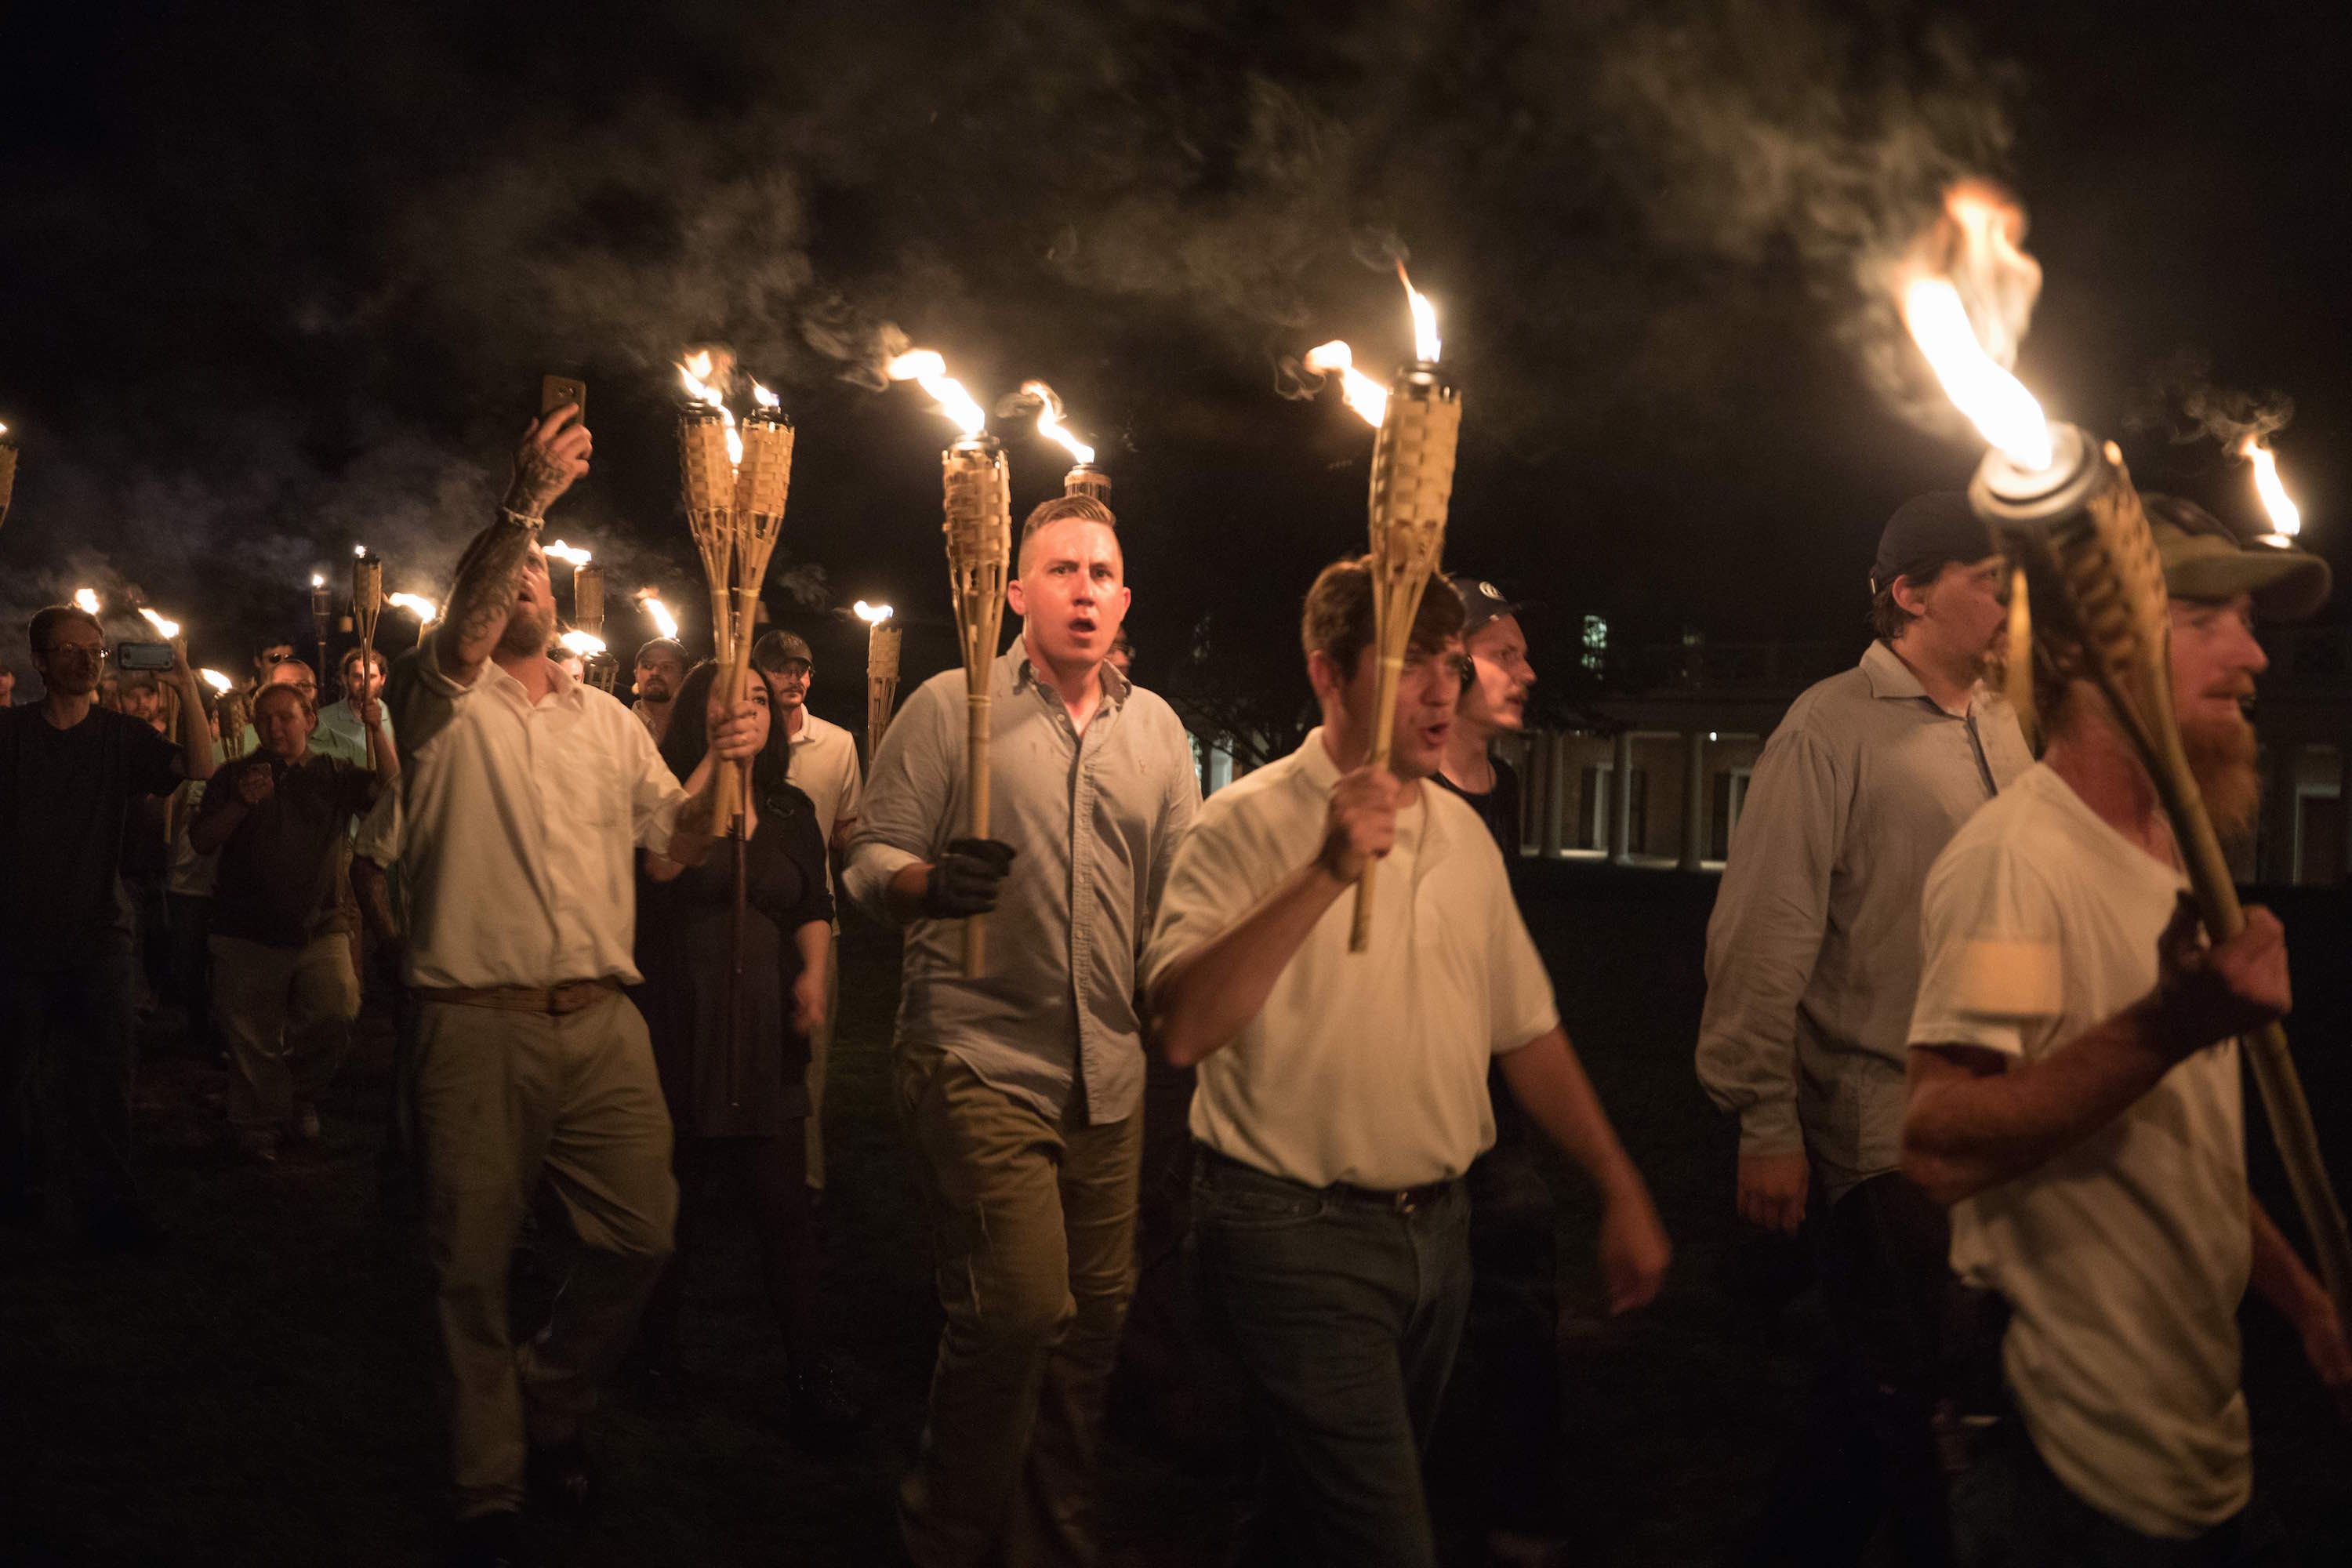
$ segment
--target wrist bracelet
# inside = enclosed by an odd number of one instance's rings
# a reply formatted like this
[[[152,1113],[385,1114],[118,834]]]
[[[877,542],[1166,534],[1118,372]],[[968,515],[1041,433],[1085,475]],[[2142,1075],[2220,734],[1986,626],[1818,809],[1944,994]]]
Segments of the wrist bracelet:
[[[535,532],[541,527],[543,519],[536,514],[528,514],[518,511],[501,503],[499,509],[501,521],[509,525],[521,528]]]

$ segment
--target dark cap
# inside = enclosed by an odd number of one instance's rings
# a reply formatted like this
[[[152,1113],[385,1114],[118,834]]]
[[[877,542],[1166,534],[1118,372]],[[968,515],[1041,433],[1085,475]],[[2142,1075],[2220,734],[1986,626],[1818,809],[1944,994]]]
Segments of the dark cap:
[[[1932,491],[1909,499],[1896,509],[1884,528],[1870,578],[1873,594],[1886,591],[1899,577],[1929,577],[1948,562],[1977,563],[1998,552],[1986,524],[1972,509],[1964,491]]]
[[[2144,494],[2143,506],[2162,564],[2168,595],[2189,601],[2227,601],[2242,593],[2251,596],[2256,613],[2267,620],[2298,620],[2315,612],[2329,595],[2333,578],[2327,562],[2273,537],[2250,543],[2241,541],[2225,524],[2194,502],[2161,493]]]
[[[775,670],[795,661],[813,667],[814,662],[809,645],[797,634],[778,630],[764,634],[754,646],[752,663],[763,671]]]
[[[1493,621],[1515,614],[1523,606],[1520,603],[1508,600],[1492,583],[1463,574],[1454,574],[1447,579],[1463,601],[1467,614],[1462,634],[1465,638]]]

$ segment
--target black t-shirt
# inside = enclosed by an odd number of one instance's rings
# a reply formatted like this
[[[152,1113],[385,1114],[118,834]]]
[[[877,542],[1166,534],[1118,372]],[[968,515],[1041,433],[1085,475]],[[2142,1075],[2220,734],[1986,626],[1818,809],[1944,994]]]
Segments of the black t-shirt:
[[[263,752],[224,765],[208,783],[195,821],[200,824],[242,804],[237,782],[250,770],[270,770],[277,774],[272,795],[246,812],[221,847],[210,923],[212,932],[278,947],[300,947],[316,937],[344,930],[339,883],[352,818],[368,810],[372,774],[340,759],[313,754],[289,765]]]
[[[64,954],[130,928],[118,882],[127,808],[136,797],[169,794],[184,776],[179,751],[145,722],[95,706],[76,727],[60,731],[50,725],[38,707],[0,709],[0,938],[16,952],[36,959]]]
[[[1477,811],[1503,855],[1507,867],[1518,859],[1521,847],[1520,795],[1515,772],[1507,762],[1495,758],[1492,763],[1495,778],[1494,788],[1482,794],[1469,793],[1442,773],[1433,775],[1433,781],[1470,804]]]

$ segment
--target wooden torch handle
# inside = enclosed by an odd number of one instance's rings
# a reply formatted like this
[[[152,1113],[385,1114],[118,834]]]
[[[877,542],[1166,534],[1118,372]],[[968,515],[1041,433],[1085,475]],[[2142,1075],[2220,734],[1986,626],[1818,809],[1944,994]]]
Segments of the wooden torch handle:
[[[990,816],[990,697],[977,694],[968,696],[968,762],[966,836],[971,838],[988,837]],[[963,937],[963,976],[968,979],[982,978],[985,970],[986,915],[967,916]]]
[[[1393,735],[1395,694],[1402,677],[1402,653],[1391,654],[1383,650],[1379,658],[1375,701],[1375,728],[1368,766],[1385,767],[1390,755]],[[1370,934],[1377,860],[1368,860],[1357,883],[1350,931],[1349,952],[1362,952],[1368,950]]]

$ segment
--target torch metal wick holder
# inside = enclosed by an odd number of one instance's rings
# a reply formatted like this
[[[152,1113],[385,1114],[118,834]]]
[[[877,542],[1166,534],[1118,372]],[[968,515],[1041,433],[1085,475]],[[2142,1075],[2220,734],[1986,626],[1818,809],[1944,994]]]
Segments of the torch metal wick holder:
[[[1072,467],[1065,475],[1065,494],[1068,496],[1086,496],[1108,505],[1112,486],[1111,479],[1106,470],[1091,462],[1082,462]]]
[[[2160,556],[2120,450],[2071,426],[2053,424],[2053,461],[2046,471],[2027,473],[1997,450],[1986,456],[1969,487],[1970,501],[2014,566],[2040,621],[2029,647],[2017,631],[2025,609],[2012,605],[2012,658],[2048,654],[2071,674],[2092,681],[2141,760],[2166,811],[2207,931],[2217,942],[2236,935],[2245,925],[2233,879],[2186,754],[2174,707],[2169,655],[2170,618]],[[2352,1241],[2323,1162],[2307,1103],[2282,1026],[2274,1022],[2244,1037],[2246,1053],[2328,1293],[2346,1321],[2352,1321]]]

